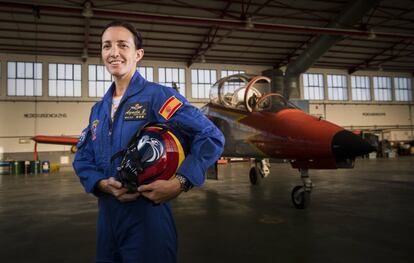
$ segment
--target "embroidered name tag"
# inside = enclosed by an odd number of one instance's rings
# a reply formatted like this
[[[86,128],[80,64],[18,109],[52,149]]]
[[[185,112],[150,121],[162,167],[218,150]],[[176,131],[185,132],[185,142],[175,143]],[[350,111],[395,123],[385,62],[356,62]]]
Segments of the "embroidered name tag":
[[[131,120],[142,120],[146,118],[147,116],[148,107],[148,103],[142,103],[136,102],[138,103],[135,103],[128,105],[124,115],[124,120],[128,121]]]

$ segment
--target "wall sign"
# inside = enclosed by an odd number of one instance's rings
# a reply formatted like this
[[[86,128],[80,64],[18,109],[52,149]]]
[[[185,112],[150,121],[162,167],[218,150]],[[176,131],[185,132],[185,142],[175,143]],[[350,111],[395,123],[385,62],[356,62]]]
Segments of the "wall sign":
[[[386,113],[384,112],[365,112],[361,114],[364,116],[386,116]]]
[[[24,116],[24,118],[67,118],[67,113],[25,113]]]

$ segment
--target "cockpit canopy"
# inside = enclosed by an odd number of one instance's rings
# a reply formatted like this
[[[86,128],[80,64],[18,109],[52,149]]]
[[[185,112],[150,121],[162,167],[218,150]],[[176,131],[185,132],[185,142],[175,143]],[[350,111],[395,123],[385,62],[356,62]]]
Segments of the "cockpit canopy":
[[[272,93],[270,84],[271,80],[267,77],[258,75],[246,74],[239,74],[233,75],[221,79],[214,84],[210,91],[210,103],[217,104],[226,107],[251,112],[256,111],[275,112],[287,108],[297,108],[278,93]]]

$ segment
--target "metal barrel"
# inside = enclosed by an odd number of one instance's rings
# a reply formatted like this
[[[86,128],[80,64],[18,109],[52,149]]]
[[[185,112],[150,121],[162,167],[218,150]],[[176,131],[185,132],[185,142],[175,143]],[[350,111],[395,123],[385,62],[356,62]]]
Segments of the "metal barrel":
[[[15,175],[19,174],[23,174],[24,172],[24,161],[11,161],[10,164],[10,173]]]
[[[6,161],[0,161],[0,175],[6,175],[10,174],[10,162]]]
[[[41,162],[38,160],[33,160],[35,161],[30,161],[30,173],[33,174],[37,174],[41,173]]]
[[[48,161],[42,161],[42,173],[49,173],[50,171],[50,162]]]

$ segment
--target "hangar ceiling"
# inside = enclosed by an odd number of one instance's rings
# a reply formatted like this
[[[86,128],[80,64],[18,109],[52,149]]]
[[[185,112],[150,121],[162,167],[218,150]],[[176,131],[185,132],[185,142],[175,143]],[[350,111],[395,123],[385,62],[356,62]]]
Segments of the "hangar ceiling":
[[[79,57],[86,58],[99,56],[100,48],[100,34],[105,24],[115,19],[123,19],[133,23],[142,34],[146,58],[156,60],[185,62],[189,66],[196,62],[262,65],[278,68],[284,66],[293,61],[300,55],[321,35],[341,36],[340,40],[330,47],[313,65],[314,67],[346,69],[351,73],[362,69],[392,71],[414,72],[414,0],[380,0],[353,25],[341,25],[337,28],[327,28],[347,5],[349,1],[341,0],[214,0],[207,1],[185,0],[108,0],[47,0],[25,1],[0,1],[0,52]]]

